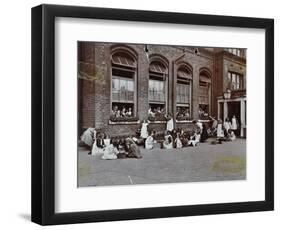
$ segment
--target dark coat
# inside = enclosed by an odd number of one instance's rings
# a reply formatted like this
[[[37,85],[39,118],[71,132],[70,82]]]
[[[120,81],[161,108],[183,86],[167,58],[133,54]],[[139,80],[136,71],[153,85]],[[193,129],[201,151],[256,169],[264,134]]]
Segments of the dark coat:
[[[105,145],[104,139],[98,138],[96,140],[96,146],[99,148],[103,148]]]

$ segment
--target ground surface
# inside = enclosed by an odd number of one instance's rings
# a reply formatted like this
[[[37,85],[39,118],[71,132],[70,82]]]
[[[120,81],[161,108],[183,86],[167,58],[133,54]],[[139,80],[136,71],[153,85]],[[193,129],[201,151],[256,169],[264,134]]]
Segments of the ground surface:
[[[97,156],[87,155],[89,151],[83,148],[79,148],[78,157],[78,186],[102,186],[136,184],[170,183],[181,182],[211,181],[230,180],[239,180],[246,179],[246,172],[245,168],[246,162],[246,139],[238,139],[232,142],[225,142],[221,144],[214,145],[210,144],[211,139],[206,143],[201,143],[196,147],[188,147],[180,149],[165,150],[161,149],[146,150],[141,148],[142,159],[129,159],[103,160]]]

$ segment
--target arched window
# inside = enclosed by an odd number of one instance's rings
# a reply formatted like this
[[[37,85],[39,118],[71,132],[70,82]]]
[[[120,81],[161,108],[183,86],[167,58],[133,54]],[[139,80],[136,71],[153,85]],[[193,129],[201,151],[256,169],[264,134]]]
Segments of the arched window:
[[[111,94],[112,112],[111,116],[116,118],[125,117],[135,117],[136,115],[136,72],[137,64],[136,60],[133,55],[128,52],[122,51],[117,51],[112,54],[111,62],[112,66],[112,81]]]
[[[190,119],[191,115],[191,106],[192,76],[192,72],[190,67],[186,65],[183,65],[178,68],[177,73],[176,97],[176,103],[177,109],[176,118],[179,120],[186,120]]]
[[[207,70],[204,69],[200,71],[199,80],[199,118],[201,118],[205,117],[210,113],[211,97],[211,73]]]
[[[158,61],[152,61],[149,66],[149,89],[148,93],[149,99],[149,104],[150,108],[149,111],[149,115],[157,117],[162,117],[165,115],[166,111],[166,104],[167,94],[166,96],[167,88],[167,83],[168,69],[166,65],[162,62],[157,60]]]

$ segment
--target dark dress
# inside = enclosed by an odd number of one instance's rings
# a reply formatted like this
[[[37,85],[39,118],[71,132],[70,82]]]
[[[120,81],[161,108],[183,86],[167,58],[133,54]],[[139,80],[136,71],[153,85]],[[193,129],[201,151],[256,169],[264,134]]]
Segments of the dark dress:
[[[105,144],[104,139],[98,138],[96,140],[96,146],[100,148],[106,147],[105,146]]]
[[[205,125],[203,123],[203,129],[202,130],[200,142],[206,142],[204,141],[208,139],[208,133]]]
[[[129,148],[127,157],[130,158],[142,158],[139,147],[134,143],[132,143]]]

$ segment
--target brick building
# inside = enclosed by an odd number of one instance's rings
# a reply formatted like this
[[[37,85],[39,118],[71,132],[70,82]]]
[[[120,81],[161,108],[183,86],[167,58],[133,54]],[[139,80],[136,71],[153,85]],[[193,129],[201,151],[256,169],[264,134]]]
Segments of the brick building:
[[[101,128],[111,136],[135,134],[136,130],[140,128],[143,119],[150,119],[150,128],[158,130],[165,130],[166,122],[160,114],[170,114],[174,119],[176,127],[188,129],[192,125],[192,121],[197,119],[208,120],[209,116],[222,118],[236,116],[241,124],[241,135],[245,137],[246,120],[246,49],[199,48],[178,46],[131,44],[121,44],[86,42],[78,42],[78,115],[79,131],[89,127]],[[129,116],[121,116],[122,112]],[[155,113],[159,115],[154,117]]]

